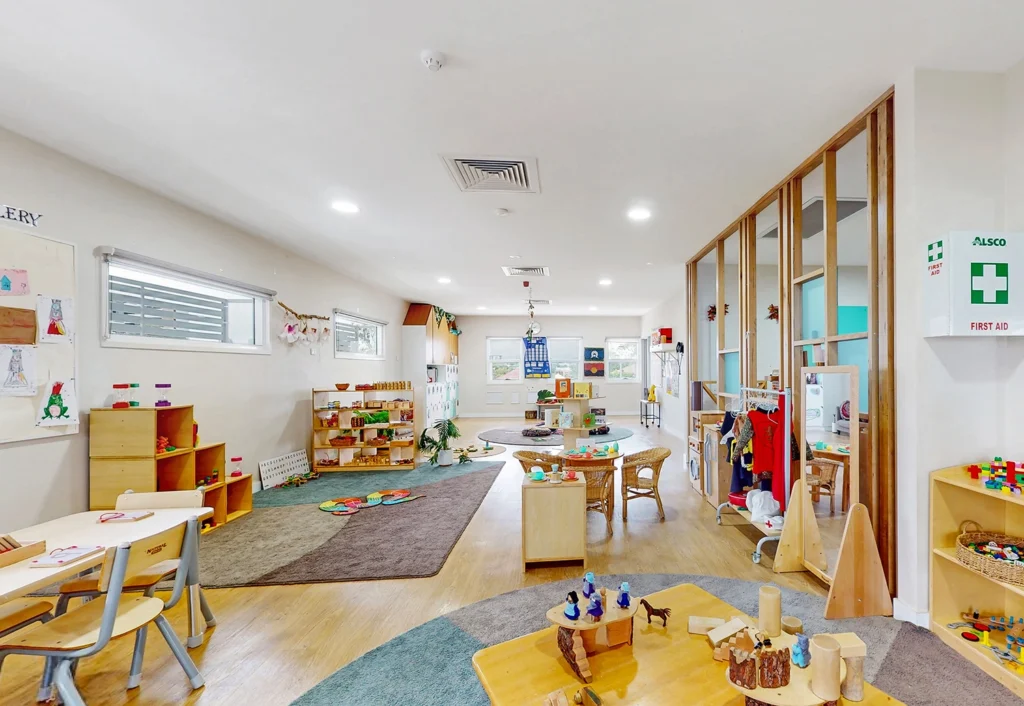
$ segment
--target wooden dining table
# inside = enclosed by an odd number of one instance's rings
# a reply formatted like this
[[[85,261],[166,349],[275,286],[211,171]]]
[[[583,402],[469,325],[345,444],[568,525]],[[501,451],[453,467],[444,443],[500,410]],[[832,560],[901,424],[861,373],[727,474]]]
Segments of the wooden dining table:
[[[153,509],[153,515],[134,522],[98,523],[103,511],[83,512],[66,516],[9,533],[22,545],[32,542],[45,541],[47,554],[58,548],[77,546],[100,546],[108,548],[145,539],[185,523],[192,517],[197,517],[200,522],[214,513],[212,507]],[[81,573],[101,566],[104,560],[104,553],[100,552],[60,567],[32,568],[30,558],[0,569],[0,604],[27,595],[76,576]],[[200,607],[198,557],[197,546],[191,564],[187,567],[186,590],[189,630],[186,646],[193,648],[202,644],[206,625]]]

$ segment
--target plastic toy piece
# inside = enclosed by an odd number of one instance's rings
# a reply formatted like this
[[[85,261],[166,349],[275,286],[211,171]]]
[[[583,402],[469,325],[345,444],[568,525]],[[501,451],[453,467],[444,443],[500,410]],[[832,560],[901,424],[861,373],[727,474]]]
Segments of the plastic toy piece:
[[[671,608],[655,608],[648,603],[645,599],[641,599],[640,602],[645,609],[647,613],[648,624],[651,624],[652,617],[658,617],[662,619],[663,623],[663,627],[667,627],[667,620],[671,613]]]
[[[977,633],[967,631],[961,632],[961,637],[966,640],[973,643],[977,643],[981,639]]]
[[[369,494],[365,499],[357,497],[339,498],[321,503],[318,509],[340,516],[355,514],[361,509],[382,505],[389,506],[409,502],[426,496],[420,495],[412,495],[410,490],[403,489],[384,490]]]
[[[157,444],[156,453],[159,454],[164,453],[168,451],[169,439],[166,437],[160,436],[157,440]]]
[[[797,641],[792,650],[792,661],[799,668],[808,668],[811,659],[809,649],[809,638],[806,634],[800,633],[797,636]]]

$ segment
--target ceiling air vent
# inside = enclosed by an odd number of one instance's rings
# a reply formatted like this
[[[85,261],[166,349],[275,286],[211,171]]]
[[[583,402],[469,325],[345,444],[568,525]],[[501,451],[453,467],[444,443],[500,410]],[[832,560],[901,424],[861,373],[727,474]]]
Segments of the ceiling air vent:
[[[506,276],[549,276],[550,272],[549,267],[535,266],[503,266],[502,269]]]
[[[460,189],[465,192],[536,193],[540,193],[540,186],[536,159],[530,158],[464,157],[442,156],[452,177]]]

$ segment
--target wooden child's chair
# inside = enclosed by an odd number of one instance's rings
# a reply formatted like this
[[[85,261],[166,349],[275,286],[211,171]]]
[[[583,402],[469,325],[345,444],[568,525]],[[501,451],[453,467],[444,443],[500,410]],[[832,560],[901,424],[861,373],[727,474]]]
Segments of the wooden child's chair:
[[[135,632],[137,636],[131,672],[141,676],[144,636],[139,640],[139,632],[155,623],[188,677],[193,690],[202,687],[205,681],[162,612],[178,602],[184,590],[187,571],[177,572],[171,597],[168,602],[149,595],[126,597],[122,593],[127,575],[136,575],[167,559],[179,559],[186,564],[191,561],[197,544],[198,520],[194,516],[186,522],[152,537],[108,549],[97,581],[97,590],[104,600],[94,600],[44,623],[24,628],[0,639],[0,665],[9,654],[45,657],[44,687],[52,681],[66,706],[86,706],[74,683],[74,671],[80,659],[99,653],[113,638]]]

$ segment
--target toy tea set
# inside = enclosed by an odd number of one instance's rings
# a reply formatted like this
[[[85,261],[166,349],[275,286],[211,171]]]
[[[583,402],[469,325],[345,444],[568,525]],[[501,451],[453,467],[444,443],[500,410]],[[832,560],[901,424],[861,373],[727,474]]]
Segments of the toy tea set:
[[[606,444],[599,448],[589,448],[582,444],[577,448],[567,450],[564,454],[565,458],[577,460],[606,458],[619,453],[619,444],[616,442],[610,445]]]
[[[546,482],[553,484],[560,484],[563,480],[568,481],[574,481],[578,478],[576,472],[572,470],[566,471],[560,471],[558,465],[553,465],[551,473],[546,473],[542,470],[538,468],[530,472],[530,480],[537,483]]]

